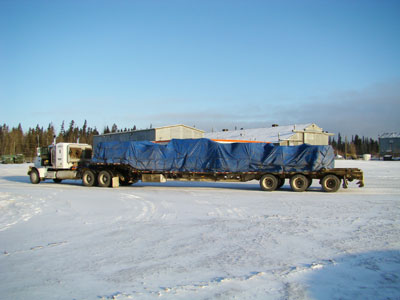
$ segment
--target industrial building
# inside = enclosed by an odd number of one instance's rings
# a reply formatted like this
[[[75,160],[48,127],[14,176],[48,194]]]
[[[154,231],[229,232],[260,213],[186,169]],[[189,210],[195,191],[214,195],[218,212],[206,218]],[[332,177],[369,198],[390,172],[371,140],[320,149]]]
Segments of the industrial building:
[[[94,148],[99,142],[112,141],[151,141],[159,143],[166,143],[172,139],[187,139],[208,138],[221,143],[244,142],[265,142],[272,143],[276,145],[282,145],[289,146],[300,145],[305,143],[313,145],[329,145],[329,136],[335,135],[325,131],[314,123],[280,126],[275,124],[269,128],[244,129],[231,131],[226,130],[219,132],[214,132],[206,133],[202,130],[184,125],[177,125],[167,126],[149,129],[105,134],[94,136],[93,143]]]
[[[93,141],[93,148],[100,142],[111,141],[151,141],[161,143],[170,141],[172,139],[195,139],[204,137],[204,131],[189,126],[183,125],[171,125],[173,126],[168,126],[148,129],[131,131],[111,133],[94,136]]]
[[[320,127],[313,123],[306,124],[281,126],[274,124],[268,128],[245,129],[230,131],[225,130],[220,132],[205,133],[205,137],[211,139],[221,142],[265,142],[272,143],[276,145],[289,146],[300,145],[306,143],[312,145],[329,145],[329,136],[333,136],[335,134],[326,132]]]
[[[391,132],[393,133],[385,133],[379,136],[379,146],[380,156],[386,159],[399,158],[400,156],[400,133],[396,132]]]

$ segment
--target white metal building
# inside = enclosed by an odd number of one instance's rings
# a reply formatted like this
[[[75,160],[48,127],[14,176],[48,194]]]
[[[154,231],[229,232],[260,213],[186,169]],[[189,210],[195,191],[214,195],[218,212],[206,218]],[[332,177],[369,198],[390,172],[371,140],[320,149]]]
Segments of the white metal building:
[[[400,133],[396,132],[391,132],[393,133],[385,133],[379,136],[379,142],[380,156],[386,158],[390,159],[396,157],[400,157]]]
[[[206,133],[204,137],[221,142],[234,142],[238,141],[259,142],[267,142],[279,145],[298,145],[306,143],[313,145],[329,145],[329,136],[333,136],[334,134],[326,132],[320,127],[313,123],[306,124],[281,126],[275,124],[271,127],[267,128],[247,129]]]

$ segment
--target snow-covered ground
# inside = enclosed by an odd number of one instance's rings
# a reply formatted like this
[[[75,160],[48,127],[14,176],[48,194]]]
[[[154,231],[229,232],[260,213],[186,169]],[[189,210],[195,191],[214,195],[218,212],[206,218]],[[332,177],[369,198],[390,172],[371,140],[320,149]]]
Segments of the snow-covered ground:
[[[308,192],[300,193],[291,192],[287,182],[281,191],[261,192],[257,182],[241,183],[192,183],[140,184],[116,189],[82,187],[79,181],[68,181],[58,184],[48,181],[35,185],[30,184],[26,173],[28,165],[0,165],[0,299],[324,299],[400,299],[400,162],[368,161],[336,161],[336,167],[358,167],[364,170],[366,187],[358,188],[353,182],[348,189],[331,194],[322,192],[316,181]]]

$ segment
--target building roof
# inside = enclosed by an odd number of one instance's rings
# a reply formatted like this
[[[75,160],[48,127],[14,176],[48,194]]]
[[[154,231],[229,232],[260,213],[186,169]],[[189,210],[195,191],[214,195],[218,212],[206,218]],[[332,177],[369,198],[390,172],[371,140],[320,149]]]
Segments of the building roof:
[[[398,132],[393,132],[391,133],[384,133],[379,136],[379,138],[400,138],[400,133]]]
[[[256,141],[260,141],[273,143],[277,143],[281,140],[286,140],[295,134],[294,130],[304,130],[308,127],[312,125],[312,122],[307,124],[291,125],[265,128],[247,129],[243,130],[227,131],[217,132],[205,133],[205,137],[210,139],[221,140],[237,140]]]
[[[204,133],[204,131],[200,129],[198,129],[194,127],[189,126],[181,124],[177,124],[175,125],[171,125],[154,128],[157,129],[162,129],[174,127],[184,127],[188,128],[192,130],[198,131]]]
[[[177,125],[172,125],[160,127],[151,128],[147,129],[143,129],[124,131],[120,131],[103,134],[99,134],[99,136],[111,135],[120,134],[129,134],[138,132],[142,132],[154,130],[169,128],[174,127],[183,127],[188,128],[192,130],[198,131],[202,133],[204,133],[204,131],[196,128],[181,124],[175,124]]]

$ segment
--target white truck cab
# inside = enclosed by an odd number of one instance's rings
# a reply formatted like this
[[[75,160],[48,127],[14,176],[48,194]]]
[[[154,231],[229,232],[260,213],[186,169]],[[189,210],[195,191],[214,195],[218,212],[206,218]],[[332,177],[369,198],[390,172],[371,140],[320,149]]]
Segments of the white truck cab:
[[[34,162],[34,166],[29,167],[28,174],[32,183],[38,183],[42,180],[48,179],[52,179],[56,182],[59,182],[63,179],[79,179],[80,173],[77,171],[78,167],[86,162],[90,161],[92,153],[92,148],[89,144],[73,143],[56,143],[58,144],[53,144],[47,147],[38,148],[37,155]]]

